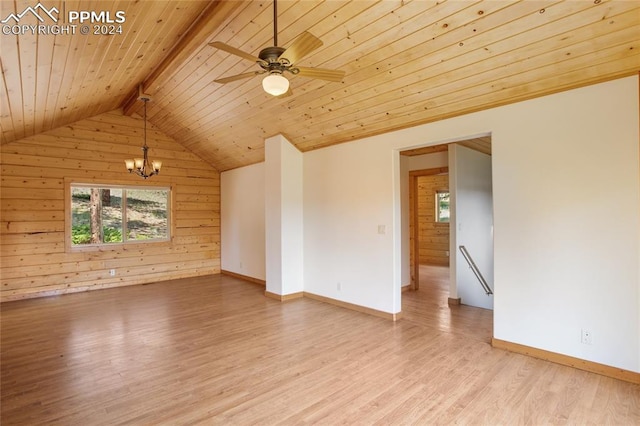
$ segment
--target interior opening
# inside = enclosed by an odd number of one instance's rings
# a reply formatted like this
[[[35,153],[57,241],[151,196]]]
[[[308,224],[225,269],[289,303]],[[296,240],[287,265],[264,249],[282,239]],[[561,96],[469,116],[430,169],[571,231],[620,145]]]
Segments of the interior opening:
[[[402,306],[403,318],[420,322],[446,330],[467,333],[487,339],[492,336],[493,294],[484,294],[485,301],[476,293],[484,291],[481,283],[471,280],[467,275],[468,265],[462,264],[457,252],[459,245],[463,245],[479,259],[478,263],[493,288],[493,270],[491,154],[491,135],[486,135],[434,146],[408,150],[400,152],[402,215],[403,246],[402,255]],[[477,177],[488,190],[482,196],[487,199],[478,203],[478,194],[471,194],[468,186]],[[485,229],[492,236],[488,239],[477,236],[477,229]]]

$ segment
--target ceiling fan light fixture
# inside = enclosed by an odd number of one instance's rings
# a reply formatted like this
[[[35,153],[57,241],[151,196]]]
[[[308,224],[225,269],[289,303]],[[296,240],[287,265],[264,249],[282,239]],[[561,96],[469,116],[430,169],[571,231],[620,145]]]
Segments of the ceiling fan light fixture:
[[[288,79],[283,76],[279,73],[270,73],[264,78],[262,82],[263,88],[266,92],[274,96],[279,96],[285,94],[289,89],[289,83]]]

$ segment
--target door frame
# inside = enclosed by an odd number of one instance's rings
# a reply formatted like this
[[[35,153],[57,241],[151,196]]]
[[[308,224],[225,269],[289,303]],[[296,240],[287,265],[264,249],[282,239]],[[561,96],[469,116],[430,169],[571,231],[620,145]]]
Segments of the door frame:
[[[436,175],[448,173],[449,167],[434,168],[411,171],[409,173],[409,223],[410,245],[410,273],[411,277],[410,290],[419,290],[419,238],[418,225],[418,202],[417,191],[418,177]]]

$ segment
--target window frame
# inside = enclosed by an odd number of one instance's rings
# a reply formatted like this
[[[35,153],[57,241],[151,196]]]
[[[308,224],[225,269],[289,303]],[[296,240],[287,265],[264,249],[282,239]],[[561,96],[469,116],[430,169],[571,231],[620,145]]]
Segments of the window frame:
[[[148,245],[157,246],[170,245],[175,234],[174,207],[174,189],[173,185],[167,184],[135,185],[130,182],[116,181],[94,181],[65,179],[65,248],[66,252],[90,251],[111,251],[121,249],[124,247],[134,247],[138,245],[150,246]],[[98,188],[130,190],[168,190],[167,209],[167,238],[161,238],[146,240],[126,240],[126,200],[122,200],[122,221],[123,241],[115,243],[83,244],[74,245],[72,242],[73,208],[72,187]]]

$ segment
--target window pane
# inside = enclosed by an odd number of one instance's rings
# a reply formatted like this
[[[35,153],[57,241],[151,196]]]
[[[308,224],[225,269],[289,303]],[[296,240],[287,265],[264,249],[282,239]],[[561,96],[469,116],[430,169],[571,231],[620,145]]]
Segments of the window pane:
[[[168,226],[168,197],[169,191],[162,189],[153,190],[133,189],[126,190],[127,220],[127,240],[140,240],[169,239]]]
[[[74,245],[79,244],[91,244],[91,230],[90,213],[89,209],[91,188],[85,188],[73,187],[71,193],[72,191],[72,242]]]
[[[450,213],[449,204],[450,200],[450,196],[449,192],[436,192],[436,210],[437,208],[436,221],[439,222],[449,222]]]
[[[102,188],[100,190],[102,205],[102,215],[103,243],[121,243],[123,240],[122,225],[122,199],[123,193],[122,189],[108,188]]]
[[[74,245],[122,242],[122,213],[121,208],[122,190],[118,189],[79,187],[72,187],[72,244]]]

